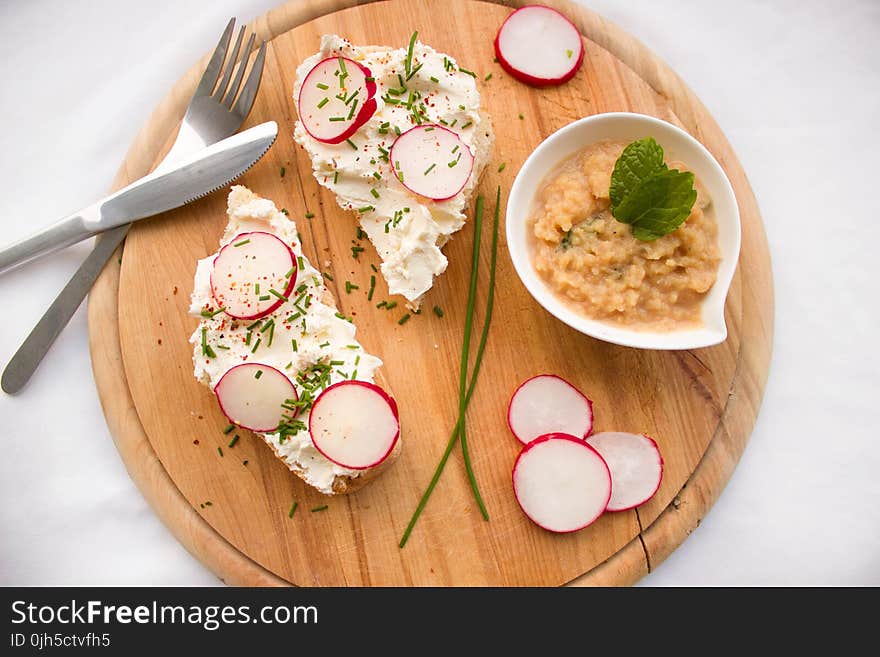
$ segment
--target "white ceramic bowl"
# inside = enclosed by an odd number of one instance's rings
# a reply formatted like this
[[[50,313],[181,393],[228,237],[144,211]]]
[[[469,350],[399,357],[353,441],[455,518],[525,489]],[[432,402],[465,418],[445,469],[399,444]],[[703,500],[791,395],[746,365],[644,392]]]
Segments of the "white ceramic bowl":
[[[518,275],[532,296],[551,314],[578,331],[601,340],[626,346],[648,349],[686,349],[710,346],[725,341],[727,334],[724,313],[725,300],[738,260],[741,238],[739,212],[733,189],[718,162],[697,140],[682,130],[660,119],[634,113],[606,113],[580,119],[562,128],[543,141],[531,154],[517,175],[507,201],[506,232],[509,252]],[[629,142],[652,135],[664,149],[667,158],[684,162],[706,188],[714,205],[721,257],[717,278],[702,304],[703,326],[679,330],[659,331],[634,330],[584,317],[560,300],[534,269],[532,240],[528,234],[528,221],[535,197],[547,174],[560,162],[587,145],[606,139]]]

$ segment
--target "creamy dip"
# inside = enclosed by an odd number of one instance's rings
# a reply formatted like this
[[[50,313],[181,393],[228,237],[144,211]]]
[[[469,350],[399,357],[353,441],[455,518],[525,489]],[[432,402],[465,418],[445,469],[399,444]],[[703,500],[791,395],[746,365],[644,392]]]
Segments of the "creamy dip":
[[[191,337],[195,378],[212,389],[231,367],[246,362],[266,364],[286,374],[301,395],[304,389],[296,375],[318,364],[331,366],[327,386],[347,378],[372,382],[374,372],[383,363],[380,359],[365,352],[355,338],[356,326],[339,314],[331,303],[321,275],[304,256],[295,223],[276,208],[272,201],[258,197],[245,187],[235,185],[230,192],[228,202],[228,225],[220,243],[221,248],[243,232],[262,231],[274,234],[290,246],[298,260],[295,294],[306,312],[302,315],[294,307],[294,297],[258,322],[234,319],[221,312],[211,317],[203,316],[218,310],[211,288],[211,273],[216,253],[198,262],[189,313],[202,319]],[[334,481],[338,476],[358,477],[364,472],[344,468],[327,459],[314,447],[308,429],[304,428],[282,440],[278,433],[259,434],[291,468],[307,482],[325,494],[332,494]],[[205,353],[202,341],[211,348],[213,358]],[[308,426],[308,411],[298,417]],[[264,328],[274,319],[270,332]]]
[[[393,96],[388,91],[400,89],[408,49],[373,46],[356,46],[336,35],[324,35],[318,52],[298,66],[293,95],[297,99],[305,76],[320,60],[340,55],[366,66],[377,84],[376,99],[378,106],[371,119],[348,140],[336,145],[319,142],[309,135],[300,120],[296,122],[294,138],[310,155],[316,180],[335,194],[340,207],[355,211],[363,229],[382,259],[381,272],[388,284],[390,293],[404,296],[412,307],[416,307],[436,276],[445,271],[448,262],[441,249],[451,236],[464,226],[466,203],[488,159],[493,137],[491,126],[480,110],[480,96],[474,76],[461,71],[453,58],[419,42],[415,43],[412,68],[420,67],[410,80],[404,80],[405,94]],[[460,192],[448,200],[435,201],[413,194],[393,175],[387,155],[398,134],[416,125],[412,110],[413,106],[421,108],[421,122],[445,125],[456,132],[473,153],[475,161],[469,180]],[[409,93],[418,94],[418,100],[408,104]],[[402,99],[395,104],[387,99]]]
[[[590,318],[648,330],[667,330],[701,324],[701,303],[715,281],[721,257],[717,237],[718,231],[711,200],[696,180],[697,200],[688,218],[677,230],[653,241],[641,241],[633,237],[631,227],[611,216],[609,195],[610,179],[616,161],[626,146],[625,142],[603,141],[586,147],[562,163],[546,177],[537,195],[529,221],[536,270],[559,297],[581,314]],[[666,162],[670,168],[687,169],[681,162]]]

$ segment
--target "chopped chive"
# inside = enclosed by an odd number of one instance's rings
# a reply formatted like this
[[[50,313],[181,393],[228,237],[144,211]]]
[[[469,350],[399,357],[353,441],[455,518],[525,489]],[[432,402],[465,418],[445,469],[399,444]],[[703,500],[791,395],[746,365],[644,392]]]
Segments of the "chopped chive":
[[[380,174],[377,172],[373,172],[372,174],[375,179],[381,179],[381,174]]]
[[[412,66],[412,61],[414,48],[418,35],[418,31],[414,31],[410,38],[408,46],[407,53],[405,61],[405,71],[408,76],[411,72]]]
[[[332,117],[329,117],[328,120],[332,122],[338,122],[347,121],[346,117],[342,116],[336,116]]]
[[[359,289],[359,286],[350,282],[350,281],[346,280],[345,283],[345,289],[346,293],[350,294],[352,290],[353,290]]]
[[[357,150],[358,150],[358,146],[350,139],[346,139],[346,143],[348,143],[351,147],[352,149]]]
[[[332,282],[334,282],[334,278],[333,277],[330,273],[327,272],[323,272],[322,275],[328,280]]]
[[[372,301],[373,296],[376,282],[376,278],[375,275],[370,275],[370,285],[368,293],[368,301]]]
[[[260,326],[262,322],[262,320],[258,320],[246,327],[246,331],[251,331]]]
[[[228,435],[230,433],[235,429],[235,425],[233,424],[229,424],[223,431],[224,435]]]
[[[302,314],[301,312],[297,312],[287,317],[284,321],[284,322],[289,323],[291,323],[299,319]]]
[[[401,317],[398,321],[398,324],[401,325],[405,324],[410,318],[412,316],[408,313],[407,313]]]
[[[566,52],[568,58],[571,58],[573,55],[573,50],[569,49],[567,49]]]
[[[292,518],[298,506],[298,502],[294,501],[288,513],[288,518]]]
[[[491,72],[485,76],[484,81],[487,82],[492,79],[493,75]]]
[[[207,318],[212,318],[221,313],[225,311],[224,306],[214,311],[205,310],[201,312],[201,316]]]
[[[451,151],[452,154],[455,154],[459,149],[460,147],[457,143],[456,145]]]
[[[399,127],[400,126],[395,125],[394,128],[395,133],[398,137],[399,136],[401,135],[401,131]]]
[[[460,127],[462,128],[460,129],[465,129],[471,126],[472,125],[472,121],[468,121]]]
[[[223,350],[228,350],[231,349],[227,346],[219,344],[217,344],[216,347]]]
[[[285,274],[285,278],[288,279],[293,275],[297,268],[293,267]]]
[[[395,105],[399,104],[401,102],[399,99],[390,97],[390,96],[385,95],[382,99],[386,104]]]
[[[500,173],[504,171],[506,167],[506,162],[504,162],[499,165],[498,170],[497,168],[498,173]]]
[[[284,366],[285,371],[286,370],[289,370],[293,365],[292,361],[290,362],[288,362],[288,364]]]
[[[433,131],[435,128],[432,126],[430,126],[423,129],[425,130],[423,131],[428,132]]]
[[[271,295],[262,295],[257,298],[261,301],[266,301],[271,299]]]
[[[260,285],[259,283],[255,283],[254,286],[254,290],[255,294],[260,294]]]
[[[366,82],[371,82],[375,81],[375,77],[373,76],[366,76],[365,79]]]
[[[324,90],[328,90],[329,88],[329,86],[323,83],[317,83],[316,86],[320,89]]]
[[[253,332],[249,331],[247,333],[245,342],[246,346],[250,346],[252,338],[252,333]]]
[[[289,301],[289,298],[283,294],[272,288],[271,287],[269,291],[271,295],[275,296],[275,297],[284,301]]]
[[[316,105],[319,109],[324,107],[329,101],[329,98],[325,97]]]
[[[376,305],[377,309],[380,308],[387,306],[387,301],[384,300],[382,301]]]
[[[379,273],[378,272],[378,270],[375,265],[371,263],[370,266],[373,272]]]
[[[460,67],[457,69],[461,72],[471,76],[472,77],[476,78],[477,76],[475,72]]]
[[[374,206],[369,205],[358,208],[357,212],[361,213],[365,213],[374,210]]]
[[[224,455],[222,448],[219,446],[218,445],[217,449],[219,456],[223,457]]]
[[[444,313],[442,309],[437,305],[436,304],[433,308],[434,313],[440,318],[444,318]]]
[[[259,379],[262,375],[263,371],[262,370],[258,370],[255,374],[255,379]]]
[[[520,112],[518,116],[520,120],[523,120],[524,118],[524,114]]]
[[[295,352],[298,352],[298,348],[297,341],[294,339],[293,338],[291,342],[292,346],[292,350]]]
[[[235,434],[226,447],[230,448],[234,447],[234,445],[238,442],[240,438],[238,434]]]
[[[391,310],[397,306],[398,305],[396,301],[391,301],[386,304],[386,310]]]
[[[340,366],[344,365],[344,361],[336,360],[331,360],[328,364],[332,367]]]
[[[408,81],[417,74],[419,70],[424,66],[421,62],[420,64],[413,69],[406,77],[406,81]]]
[[[251,350],[251,353],[255,353],[259,346],[260,346],[262,340],[263,339],[258,337],[257,341],[256,342]]]
[[[375,198],[377,199],[380,198],[380,194],[379,193],[375,188],[371,188],[371,195]]]
[[[233,245],[234,247],[238,247],[243,246],[249,243],[250,243],[250,239],[246,239],[239,242],[238,242]]]
[[[427,175],[436,167],[436,163],[433,163],[424,171],[423,175]]]
[[[350,344],[345,346],[348,349],[355,350],[359,349],[359,345],[355,344]]]
[[[359,246],[353,246],[351,247],[352,257],[357,260],[359,256],[360,253],[364,251],[364,248]]]
[[[347,116],[347,120],[352,120],[357,107],[359,100],[355,99],[351,107],[348,115]]]
[[[329,508],[329,506],[325,504],[325,505],[314,508],[309,511],[313,512],[318,512],[323,511]]]
[[[330,343],[329,341],[325,341],[325,342],[320,344],[319,347],[320,348],[324,348],[330,345]]]
[[[339,173],[337,169],[334,173],[333,183],[336,184],[338,183],[338,175]]]
[[[280,177],[283,178],[285,177],[286,172],[286,168],[283,166],[281,166],[280,171]]]
[[[439,83],[439,79],[433,76],[430,76],[430,80],[435,83]]]

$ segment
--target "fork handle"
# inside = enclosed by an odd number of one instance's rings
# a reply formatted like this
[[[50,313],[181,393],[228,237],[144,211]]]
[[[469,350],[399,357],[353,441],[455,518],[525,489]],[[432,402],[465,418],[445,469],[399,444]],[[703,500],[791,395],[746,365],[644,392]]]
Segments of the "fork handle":
[[[89,227],[95,225],[94,219],[100,217],[100,211],[97,206],[92,206],[61,220],[31,236],[4,248],[0,249],[0,275],[38,257],[54,252],[95,235],[96,231]]]
[[[0,388],[8,394],[15,394],[27,383],[60,333],[73,316],[108,261],[128,232],[130,223],[104,232],[98,239],[95,247],[51,305],[7,365],[0,379]]]

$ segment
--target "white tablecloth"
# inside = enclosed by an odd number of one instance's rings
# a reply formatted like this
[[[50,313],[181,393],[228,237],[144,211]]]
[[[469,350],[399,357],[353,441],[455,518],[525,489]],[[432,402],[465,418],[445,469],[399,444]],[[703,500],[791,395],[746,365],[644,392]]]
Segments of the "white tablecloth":
[[[880,210],[877,193],[880,152],[880,4],[873,0],[704,3],[697,0],[594,0],[589,5],[635,35],[676,69],[712,111],[738,153],[758,196],[771,246],[776,290],[776,340],[766,397],[750,443],[724,494],[691,537],[643,583],[653,585],[880,584],[880,450],[875,415],[880,399],[878,337]],[[11,241],[103,195],[135,134],[170,87],[214,41],[229,15],[247,21],[271,8],[276,0],[180,0],[146,3],[135,0],[34,0],[0,3],[0,57],[2,141],[0,212],[1,242]],[[106,428],[91,375],[84,307],[68,327],[26,390],[14,398],[0,394],[0,584],[119,584],[214,585],[219,580],[184,550],[151,511],[127,475]],[[78,246],[0,277],[0,362],[6,362],[90,247]]]

